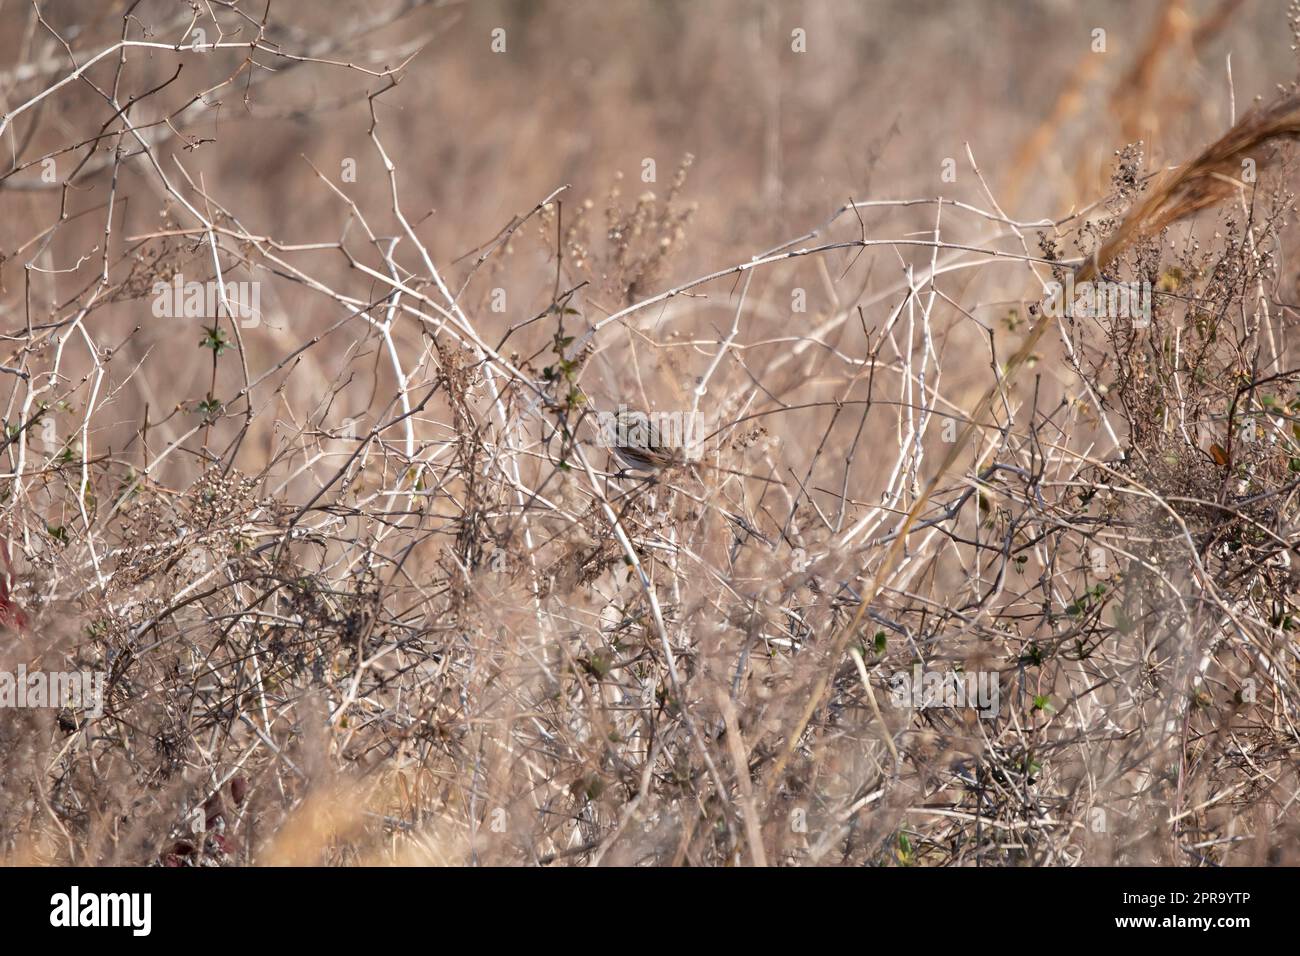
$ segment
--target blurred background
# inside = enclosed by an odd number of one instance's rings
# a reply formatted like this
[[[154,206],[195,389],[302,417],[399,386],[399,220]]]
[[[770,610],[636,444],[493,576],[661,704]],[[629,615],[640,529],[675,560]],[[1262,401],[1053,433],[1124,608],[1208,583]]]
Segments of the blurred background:
[[[368,73],[405,63],[400,84],[373,101],[379,134],[394,164],[404,212],[455,289],[485,244],[561,185],[559,216],[535,217],[476,273],[461,302],[489,340],[545,309],[554,291],[557,228],[564,232],[564,289],[588,282],[572,303],[587,324],[673,283],[728,267],[816,228],[847,201],[952,198],[1026,222],[1061,218],[1104,197],[1119,147],[1143,140],[1143,173],[1180,161],[1226,128],[1234,102],[1238,114],[1295,73],[1284,12],[1270,0],[1147,0],[1143,2],[776,2],[772,0],[569,2],[286,1],[276,4],[268,42],[339,66],[265,56],[251,67],[242,48],[197,55],[155,49],[131,51],[123,88],[138,95],[184,71],[130,114],[157,144],[169,178],[199,184],[250,232],[290,244],[333,243],[362,234],[328,177],[381,236],[397,234],[388,177],[370,139],[370,100],[389,80]],[[5,326],[75,315],[75,297],[101,270],[100,253],[86,254],[102,236],[115,137],[57,155],[55,176],[38,163],[0,182],[0,249],[10,261],[0,294]],[[186,3],[60,1],[33,11],[10,3],[0,44],[0,97],[9,111],[122,35],[123,17],[157,43],[236,42],[254,37],[260,16],[246,4],[214,3],[225,38]],[[748,292],[747,361],[761,366],[790,343],[760,344],[789,327],[791,290],[803,289],[810,326],[901,276],[902,263],[928,263],[930,249],[884,249],[794,261],[760,272]],[[190,343],[194,324],[141,323],[144,268],[137,260],[137,279],[96,304],[92,321],[107,341],[120,340],[119,368],[165,348],[169,375],[137,375],[118,397],[118,420],[97,422],[101,439],[120,447],[142,411],[204,401],[211,355]],[[103,98],[119,65],[114,54],[13,121],[5,147],[15,165],[93,136],[113,112]],[[152,168],[139,156],[121,166],[116,187],[114,277],[121,278],[133,257],[181,268],[194,251],[172,240],[130,240],[193,225],[163,193]],[[708,357],[663,347],[647,352],[633,382],[627,353],[607,340],[583,382],[604,401],[628,394],[651,405],[677,403]],[[267,366],[344,314],[316,292],[262,271],[265,324],[244,343],[255,368]],[[734,282],[635,317],[659,339],[728,327]],[[840,218],[830,238],[898,237],[936,228],[934,206],[876,208]],[[317,378],[287,383],[289,396],[305,402],[344,373],[367,331],[348,329],[308,356]],[[1038,291],[997,268],[961,280],[970,300],[1000,304]],[[288,256],[320,280],[371,295],[336,249]],[[42,241],[45,271],[21,282],[17,252],[31,253],[32,226],[53,224],[62,214],[70,220]],[[331,411],[338,418],[367,414],[372,388],[358,378]],[[945,214],[942,237],[955,243],[980,239],[986,221]],[[553,329],[537,326],[510,341],[524,357],[544,346]],[[227,393],[241,383],[235,363],[222,362],[214,392]],[[250,468],[270,453],[265,440],[240,450]],[[420,332],[409,324],[395,331],[404,348],[418,348]],[[951,343],[959,350],[984,339],[970,324]],[[871,324],[897,301],[883,296],[865,310]],[[84,374],[90,363],[70,354],[67,374]],[[504,312],[491,309],[494,289],[505,289]],[[179,433],[172,421],[157,426],[170,441]],[[778,391],[799,386],[793,379],[766,383]],[[398,256],[420,267],[408,242]]]

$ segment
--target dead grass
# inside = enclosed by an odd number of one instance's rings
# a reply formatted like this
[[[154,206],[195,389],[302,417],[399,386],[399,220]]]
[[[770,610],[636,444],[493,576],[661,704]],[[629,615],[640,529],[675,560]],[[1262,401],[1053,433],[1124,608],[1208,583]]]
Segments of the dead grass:
[[[1077,13],[1023,27],[1072,69],[1057,90],[1020,71],[1021,27],[999,23],[1013,77],[1035,96],[954,133],[958,117],[1000,100],[987,77],[938,89],[910,70],[968,33],[977,10],[904,18],[878,65],[901,92],[900,113],[857,127],[843,114],[878,115],[879,92],[851,64],[877,48],[878,26],[815,4],[645,8],[397,2],[340,20],[330,4],[277,7],[267,22],[233,4],[6,11],[0,131],[12,164],[0,173],[0,388],[5,394],[0,670],[101,671],[108,679],[103,715],[76,708],[0,710],[0,859],[10,863],[205,865],[1002,865],[1290,863],[1297,829],[1296,630],[1300,375],[1289,346],[1297,282],[1287,251],[1300,101],[1290,88],[1246,110],[1253,57],[1225,90],[1221,53],[1279,31],[1278,14],[1248,4],[1169,2],[1128,33],[1121,8],[1100,10],[1112,52],[1090,60],[1091,22]],[[595,418],[623,406],[705,417],[704,455],[648,477],[619,472]],[[1044,313],[1047,282],[1149,282],[1151,321]],[[257,282],[260,316],[157,317],[156,282]],[[994,682],[996,712],[899,696],[915,670]],[[1113,148],[1108,185],[1070,202],[1100,170],[1089,149]],[[807,28],[811,54],[790,50],[792,28]],[[1171,104],[1202,96],[1197,123]],[[188,49],[197,26],[216,50]]]

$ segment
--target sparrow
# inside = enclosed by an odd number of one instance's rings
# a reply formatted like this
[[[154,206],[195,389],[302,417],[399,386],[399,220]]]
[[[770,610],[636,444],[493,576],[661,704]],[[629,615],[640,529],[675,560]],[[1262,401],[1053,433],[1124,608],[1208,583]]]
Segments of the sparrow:
[[[661,471],[685,460],[681,449],[667,445],[650,415],[639,411],[621,410],[606,421],[606,439],[612,453],[625,470],[651,474]]]

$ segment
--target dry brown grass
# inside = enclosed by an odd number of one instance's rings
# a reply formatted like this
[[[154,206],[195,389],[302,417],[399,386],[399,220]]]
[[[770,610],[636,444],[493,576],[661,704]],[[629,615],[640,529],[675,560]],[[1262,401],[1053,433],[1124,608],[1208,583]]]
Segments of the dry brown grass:
[[[126,3],[2,8],[0,132],[11,165],[0,173],[0,389],[5,399],[0,670],[103,671],[109,688],[102,717],[75,708],[0,710],[0,859],[13,863],[140,864],[1189,865],[1293,862],[1297,828],[1296,507],[1300,481],[1300,374],[1289,344],[1297,282],[1287,257],[1300,100],[1291,88],[1229,116],[1279,75],[1288,54],[1258,45],[1285,25],[1263,4],[1168,2],[1137,26],[1123,5],[1002,20],[1003,5],[924,11],[900,2],[858,19],[826,4],[467,4],[395,0],[360,13],[341,3],[283,5]],[[599,416],[623,405],[704,417],[704,456],[648,477],[621,472],[599,440]],[[215,278],[259,283],[261,320],[155,318],[155,282]],[[1152,322],[1043,314],[1047,281],[1150,282]],[[898,704],[896,676],[918,667],[995,681],[997,710]],[[986,71],[962,79],[961,37],[993,30],[1016,100]],[[1059,88],[1031,72],[1040,55],[1071,65]],[[1108,28],[1108,53],[1089,52],[1095,26]],[[215,51],[181,48],[199,26]],[[793,28],[808,30],[809,54],[791,51]],[[880,114],[885,78],[899,111]]]

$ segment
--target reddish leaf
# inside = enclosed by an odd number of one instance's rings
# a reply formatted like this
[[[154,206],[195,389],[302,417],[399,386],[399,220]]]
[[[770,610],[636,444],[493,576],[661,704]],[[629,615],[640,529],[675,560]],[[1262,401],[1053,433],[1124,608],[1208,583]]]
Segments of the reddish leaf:
[[[192,856],[195,852],[195,845],[186,840],[180,840],[173,843],[162,856],[162,866],[170,868],[176,868],[185,865],[185,858]]]
[[[8,547],[6,542],[0,542],[0,557],[3,561],[3,570],[0,574],[0,627],[9,627],[20,630],[27,626],[27,617],[20,607],[11,598],[11,588],[12,567],[10,561]]]

